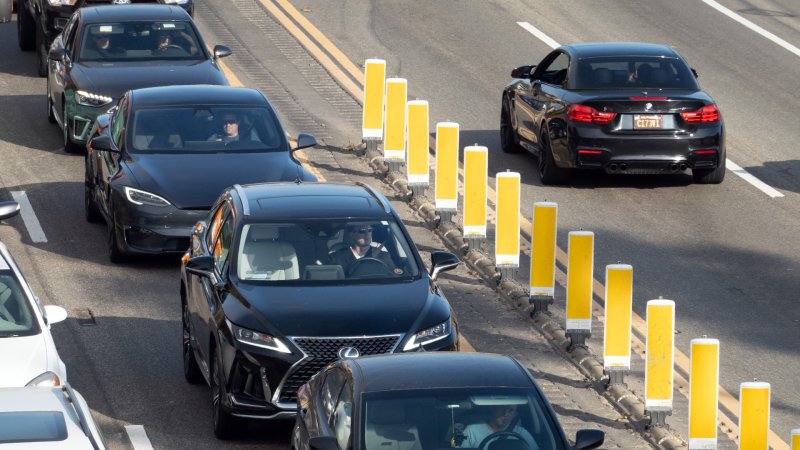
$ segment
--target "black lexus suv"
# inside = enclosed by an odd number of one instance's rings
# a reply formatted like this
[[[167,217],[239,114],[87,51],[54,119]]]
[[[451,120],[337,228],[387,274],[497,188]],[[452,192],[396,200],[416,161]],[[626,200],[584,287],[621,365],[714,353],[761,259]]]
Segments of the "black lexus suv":
[[[461,261],[449,252],[432,252],[430,272],[426,268],[400,218],[383,195],[366,185],[307,183],[266,183],[231,187],[224,191],[211,210],[207,220],[196,224],[189,249],[182,260],[181,287],[184,373],[190,383],[206,381],[211,386],[214,432],[218,438],[234,437],[243,419],[267,419],[290,418],[296,414],[297,388],[332,361],[374,354],[459,349],[458,325],[452,309],[435,281],[439,273],[456,267]]]

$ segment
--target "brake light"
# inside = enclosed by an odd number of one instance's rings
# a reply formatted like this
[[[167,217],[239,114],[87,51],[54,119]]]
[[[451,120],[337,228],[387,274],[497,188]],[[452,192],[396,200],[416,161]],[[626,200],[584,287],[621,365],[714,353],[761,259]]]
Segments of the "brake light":
[[[682,112],[681,115],[686,123],[708,123],[717,122],[719,119],[719,111],[715,105],[706,105],[695,111],[686,112]]]
[[[577,154],[588,155],[600,155],[604,152],[600,150],[586,149],[579,149]]]
[[[665,101],[669,99],[666,97],[656,97],[644,96],[640,96],[638,97],[630,97],[628,98],[632,101]]]
[[[701,150],[695,150],[693,153],[696,155],[713,155],[717,153],[717,151],[713,149],[705,149]]]
[[[568,109],[568,115],[569,119],[575,122],[602,124],[607,124],[614,118],[616,113],[613,112],[599,111],[591,107],[584,105],[571,105]]]

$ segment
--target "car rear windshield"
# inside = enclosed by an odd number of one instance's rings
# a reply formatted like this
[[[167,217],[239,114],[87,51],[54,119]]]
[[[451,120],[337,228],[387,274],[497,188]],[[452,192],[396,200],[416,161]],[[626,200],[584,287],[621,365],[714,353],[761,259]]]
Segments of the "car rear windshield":
[[[288,145],[276,116],[270,108],[260,106],[256,107],[239,107],[197,106],[175,107],[171,106],[164,108],[151,108],[137,110],[134,114],[128,135],[132,137],[132,152],[153,153],[173,153],[208,152],[212,153],[250,151],[287,151]]]
[[[684,61],[678,58],[635,56],[617,56],[613,57],[604,57],[584,58],[577,61],[577,79],[575,85],[575,89],[617,89],[621,88],[642,89],[680,89],[697,90],[698,88],[694,75]]]
[[[162,22],[154,21],[138,21],[136,22],[106,23],[90,24],[86,26],[81,36],[77,60],[81,62],[94,61],[167,60],[203,60],[207,58],[200,44],[194,29],[189,22],[171,21]]]
[[[62,441],[67,438],[67,432],[65,420],[62,411],[25,411],[23,412],[0,412],[0,444],[35,442]]]
[[[237,275],[241,280],[293,284],[326,284],[388,282],[407,280],[419,276],[419,270],[413,250],[396,222],[385,220],[305,220],[293,222],[247,224],[243,227],[237,254]]]
[[[39,333],[40,329],[30,303],[11,270],[0,270],[0,338],[35,335]]]

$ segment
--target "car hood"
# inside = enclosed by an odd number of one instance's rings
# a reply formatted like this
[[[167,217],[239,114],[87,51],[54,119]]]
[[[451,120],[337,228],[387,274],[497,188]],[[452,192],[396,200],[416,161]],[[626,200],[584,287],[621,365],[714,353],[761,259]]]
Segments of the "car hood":
[[[92,62],[76,63],[72,69],[72,77],[78,89],[118,99],[128,90],[149,87],[161,86],[202,84],[227,85],[227,80],[219,69],[209,59],[200,61],[147,61],[125,62]]]
[[[450,312],[447,302],[431,290],[427,276],[417,280],[393,284],[322,286],[309,287],[242,284],[236,295],[243,301],[223,305],[227,318],[238,325],[286,336],[352,336],[402,334],[419,331],[418,327],[429,327],[448,319]]]
[[[42,334],[32,336],[0,338],[0,354],[3,362],[0,366],[0,387],[19,387],[24,386],[34,378],[49,370],[53,371],[53,368],[48,368],[47,348],[46,341]]]
[[[149,154],[132,154],[125,162],[126,167],[136,181],[137,187],[165,198],[179,209],[209,209],[224,189],[235,184],[243,184],[263,182],[292,181],[299,176],[304,179],[305,172],[290,157],[288,151],[254,153],[246,152],[235,153]]]

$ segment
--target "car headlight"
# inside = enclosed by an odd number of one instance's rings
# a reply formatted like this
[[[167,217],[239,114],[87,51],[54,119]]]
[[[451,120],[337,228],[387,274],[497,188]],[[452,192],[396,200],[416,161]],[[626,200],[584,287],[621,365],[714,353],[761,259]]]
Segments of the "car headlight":
[[[232,331],[234,337],[238,342],[283,353],[291,354],[290,349],[282,342],[278,339],[268,334],[243,328],[228,322],[228,324]]]
[[[80,90],[76,92],[76,99],[77,103],[85,106],[98,107],[111,103],[113,99],[111,97],[87,92]]]
[[[52,6],[71,6],[75,4],[77,0],[48,0],[48,3]]]
[[[26,384],[26,387],[48,387],[59,386],[61,385],[61,381],[58,375],[52,372],[48,371],[39,375]]]
[[[417,349],[431,343],[447,338],[451,334],[453,325],[451,320],[449,317],[448,320],[432,327],[415,333],[408,341],[402,351],[407,351]]]
[[[160,207],[169,206],[170,202],[158,195],[145,191],[126,186],[124,188],[127,199],[132,203],[139,205],[143,205]]]

